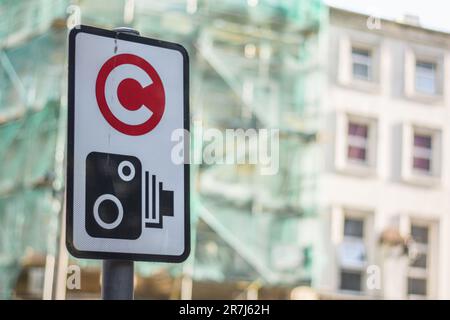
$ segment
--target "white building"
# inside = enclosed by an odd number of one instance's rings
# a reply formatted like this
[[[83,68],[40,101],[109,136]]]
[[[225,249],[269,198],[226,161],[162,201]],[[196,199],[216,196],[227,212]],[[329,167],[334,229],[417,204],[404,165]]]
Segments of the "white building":
[[[330,7],[328,78],[329,89],[324,106],[327,120],[326,130],[322,138],[325,143],[325,172],[321,178],[321,195],[326,213],[327,257],[317,288],[326,295],[344,297],[358,295],[380,298],[450,298],[450,164],[450,48],[450,34],[421,28],[416,21],[402,22],[372,20],[367,16]],[[379,273],[381,277],[379,284],[376,277]]]

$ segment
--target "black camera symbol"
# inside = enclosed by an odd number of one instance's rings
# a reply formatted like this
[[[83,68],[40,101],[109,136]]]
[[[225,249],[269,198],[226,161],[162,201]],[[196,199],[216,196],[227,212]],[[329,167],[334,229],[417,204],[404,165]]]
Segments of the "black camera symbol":
[[[136,239],[141,235],[142,229],[142,170],[140,160],[136,157],[96,152],[92,152],[87,156],[86,163],[86,230],[89,235],[94,237],[126,239]]]
[[[97,152],[91,152],[86,159],[86,217],[85,224],[87,233],[93,237],[104,238],[127,239],[133,240],[139,238],[142,232],[144,219],[146,228],[163,228],[163,216],[173,216],[173,191],[163,190],[163,185],[160,181],[158,191],[156,187],[156,176],[152,174],[151,204],[149,200],[150,194],[149,171],[145,171],[145,187],[142,182],[142,168],[141,161],[136,157],[132,156]],[[158,208],[156,208],[156,197],[157,191],[159,195]],[[144,191],[144,211],[142,206],[143,189]],[[148,216],[151,210],[153,217]]]

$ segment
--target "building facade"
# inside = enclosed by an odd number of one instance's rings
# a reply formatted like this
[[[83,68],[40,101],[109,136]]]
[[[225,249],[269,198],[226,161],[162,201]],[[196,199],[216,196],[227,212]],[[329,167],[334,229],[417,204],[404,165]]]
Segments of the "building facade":
[[[410,298],[450,298],[450,281],[447,271],[449,265],[450,201],[448,195],[450,191],[449,160],[450,72],[450,36],[445,33],[425,29],[410,21],[397,22],[378,20],[376,29],[370,26],[370,17],[334,8],[330,8],[328,74],[329,87],[324,108],[329,130],[324,131],[325,172],[321,177],[322,197],[327,213],[324,221],[329,235],[329,247],[330,267],[325,269],[322,288],[343,294],[354,294],[372,297],[405,299]],[[380,274],[380,284],[374,284],[373,274]]]

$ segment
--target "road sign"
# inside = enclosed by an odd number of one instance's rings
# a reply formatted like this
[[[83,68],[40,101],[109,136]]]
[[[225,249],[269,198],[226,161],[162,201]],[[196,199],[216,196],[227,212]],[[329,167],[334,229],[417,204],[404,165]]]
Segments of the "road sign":
[[[69,95],[67,189],[67,248],[72,255],[82,258],[107,259],[125,259],[151,261],[180,262],[186,259],[190,251],[189,218],[189,165],[174,163],[171,158],[173,145],[171,134],[178,129],[189,129],[188,92],[188,56],[186,50],[180,45],[133,35],[84,26],[72,29],[69,38]]]

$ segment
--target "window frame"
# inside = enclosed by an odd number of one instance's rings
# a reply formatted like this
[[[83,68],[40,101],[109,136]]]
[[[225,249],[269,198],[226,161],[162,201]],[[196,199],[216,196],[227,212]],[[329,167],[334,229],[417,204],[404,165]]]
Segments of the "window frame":
[[[425,132],[422,130],[413,127],[412,148],[412,152],[411,156],[412,164],[412,169],[414,174],[425,175],[433,175],[434,155],[433,153],[435,141],[434,134],[429,132]],[[426,137],[430,139],[430,146],[429,148],[421,146],[417,146],[415,141],[417,136]],[[415,159],[423,159],[429,161],[429,166],[428,170],[419,168],[415,166]]]
[[[438,222],[431,220],[426,220],[419,218],[410,218],[408,226],[409,232],[412,240],[412,228],[415,226],[427,228],[427,243],[413,242],[416,249],[419,253],[426,253],[426,268],[416,266],[412,266],[413,260],[408,260],[408,267],[406,275],[406,279],[405,294],[408,299],[428,299],[434,297],[434,286],[436,261],[435,260],[437,247],[436,247],[438,239],[436,234],[438,225]],[[409,291],[409,279],[417,279],[426,281],[426,294],[422,295],[411,293]]]
[[[344,244],[359,242],[363,244],[364,248],[364,260],[360,266],[352,265],[345,265],[342,260],[341,253],[338,254],[337,273],[337,290],[343,293],[358,295],[364,295],[368,294],[368,290],[365,286],[367,278],[366,269],[373,259],[373,253],[374,249],[373,244],[373,231],[370,227],[373,223],[373,218],[374,214],[372,210],[345,207],[340,209],[341,215],[341,221],[339,245],[341,249]],[[360,291],[342,288],[342,272],[361,273],[361,278]],[[349,236],[345,235],[345,223],[346,219],[357,219],[363,221],[362,237]]]
[[[439,85],[438,72],[438,62],[435,60],[425,59],[421,59],[416,56],[414,70],[414,89],[417,94],[434,96],[438,94]],[[425,90],[421,90],[418,86],[418,66],[419,62],[421,64],[429,64],[432,66],[433,76],[432,74],[433,86],[433,91],[429,92]],[[422,78],[427,76],[429,75],[422,75]]]
[[[337,51],[339,52],[336,70],[337,76],[337,83],[344,86],[351,87],[352,90],[358,90],[371,93],[378,93],[381,88],[381,66],[382,40],[378,35],[363,33],[350,35],[345,34],[341,34],[337,40]],[[353,69],[353,49],[368,51],[370,53],[371,61],[370,75],[369,79],[361,79],[354,76]]]
[[[351,44],[351,76],[354,81],[374,82],[374,49],[368,46],[363,46],[356,44]],[[355,75],[355,64],[364,65],[367,69],[367,78]],[[367,61],[365,65],[363,61],[355,61],[355,51],[363,52],[363,51],[367,52]]]
[[[440,128],[427,126],[420,124],[404,124],[402,127],[402,149],[401,178],[403,182],[423,186],[438,186],[442,183],[443,173],[442,175],[443,137],[443,132]],[[414,168],[414,159],[415,151],[414,138],[416,134],[423,135],[429,135],[432,137],[431,144],[431,160],[430,164],[431,170],[427,171]]]
[[[369,165],[369,158],[371,146],[370,145],[370,124],[359,121],[349,120],[347,123],[346,139],[347,143],[346,148],[346,153],[347,161],[353,164],[362,165]],[[360,135],[350,134],[350,127],[352,124],[358,126],[366,128],[366,136],[364,137]],[[349,156],[350,148],[360,149],[364,151],[364,159],[354,158]]]
[[[373,117],[362,116],[352,113],[338,113],[337,115],[335,149],[335,169],[345,174],[360,176],[372,176],[376,175],[378,168],[378,120]],[[359,161],[355,159],[349,158],[349,129],[350,123],[366,125],[368,126],[366,142],[367,143],[366,152],[366,157],[365,161]]]
[[[437,129],[427,128],[420,126],[412,126],[412,151],[410,156],[412,161],[410,165],[411,165],[411,169],[414,176],[419,176],[424,178],[429,177],[441,177],[441,152],[442,144],[440,140],[442,135],[441,131]],[[415,149],[419,148],[414,146],[414,138],[416,134],[422,135],[426,135],[431,137],[431,144],[430,153],[431,151],[430,160],[430,170],[426,171],[414,168],[413,164],[413,160],[415,155]]]
[[[442,49],[438,49],[415,45],[415,46],[405,48],[404,57],[404,91],[405,97],[420,102],[430,104],[442,104],[444,101],[445,61],[445,53]],[[417,66],[418,62],[429,63],[434,64],[435,68],[435,84],[434,93],[429,93],[418,90],[416,81],[417,75]]]

